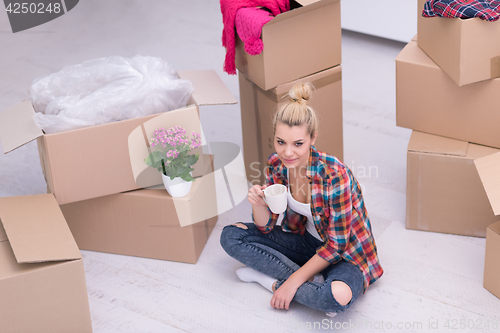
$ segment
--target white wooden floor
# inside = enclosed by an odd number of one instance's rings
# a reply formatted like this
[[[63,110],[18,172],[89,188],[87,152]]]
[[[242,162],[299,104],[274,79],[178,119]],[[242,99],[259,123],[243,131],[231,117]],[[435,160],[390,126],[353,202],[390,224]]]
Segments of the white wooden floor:
[[[409,332],[493,332],[492,319],[500,323],[500,300],[482,287],[485,239],[405,230],[406,148],[411,130],[395,127],[395,57],[405,44],[344,31],[343,38],[343,78],[345,159],[362,183],[382,265],[386,272],[347,312],[340,314],[332,321],[322,313],[294,303],[289,311],[273,310],[269,304],[271,294],[257,285],[240,282],[234,272],[242,265],[225,254],[219,244],[220,232],[225,225],[238,221],[250,221],[250,206],[246,201],[221,216],[197,265],[83,251],[93,328],[96,333],[191,332],[297,332],[308,331]],[[177,69],[216,69],[234,95],[238,96],[237,78],[221,72],[224,52],[220,42],[222,26],[218,0],[128,0],[82,1],[69,13],[49,23],[25,32],[12,34],[4,11],[0,11],[0,111],[28,97],[27,90],[34,78],[60,70],[63,66],[80,63],[89,59],[113,55],[132,56],[136,54],[158,56],[167,60]],[[0,155],[0,196],[8,196],[45,193],[46,187],[39,164],[36,144],[32,143],[7,155]],[[228,141],[241,145],[240,113],[237,105],[205,108],[200,113],[208,141]],[[462,319],[470,328],[460,329]],[[491,328],[483,328],[488,320]]]

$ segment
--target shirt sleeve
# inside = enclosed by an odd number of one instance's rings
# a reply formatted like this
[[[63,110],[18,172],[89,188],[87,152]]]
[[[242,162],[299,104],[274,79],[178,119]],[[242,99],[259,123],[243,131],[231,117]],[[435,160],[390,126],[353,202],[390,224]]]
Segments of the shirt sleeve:
[[[269,207],[267,207],[268,211],[270,212],[270,216],[268,221],[265,226],[260,226],[256,224],[252,213],[252,220],[256,226],[258,230],[259,230],[263,233],[267,234],[267,233],[271,232],[277,222],[279,215],[280,214],[275,214],[270,211]],[[266,185],[270,185],[274,184],[273,174],[273,170],[274,170],[269,161],[265,170],[266,180]]]
[[[324,259],[332,264],[338,262],[341,258],[346,249],[349,238],[352,218],[352,199],[351,180],[347,172],[344,170],[338,173],[328,190],[328,198],[329,208],[324,207],[329,210],[329,224],[327,232],[327,239],[323,246],[317,249],[317,254]]]

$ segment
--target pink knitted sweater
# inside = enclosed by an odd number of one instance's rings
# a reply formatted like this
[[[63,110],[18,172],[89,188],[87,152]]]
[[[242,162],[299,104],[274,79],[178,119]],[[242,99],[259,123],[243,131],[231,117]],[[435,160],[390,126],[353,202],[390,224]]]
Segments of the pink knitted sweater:
[[[220,0],[221,10],[223,18],[223,22],[224,26],[222,36],[222,44],[226,49],[226,55],[224,65],[224,71],[230,74],[236,74],[235,63],[235,19],[237,10],[241,8],[250,7],[264,7],[270,10],[273,15],[275,16],[283,12],[288,11],[290,7],[289,0]]]

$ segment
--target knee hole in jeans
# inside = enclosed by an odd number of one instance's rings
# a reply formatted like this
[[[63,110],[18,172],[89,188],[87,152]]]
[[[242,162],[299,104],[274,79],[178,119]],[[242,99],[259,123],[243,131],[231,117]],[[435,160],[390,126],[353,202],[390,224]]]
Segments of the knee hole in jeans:
[[[352,291],[350,287],[344,282],[343,281],[335,280],[336,281],[332,281],[331,286],[332,295],[339,304],[343,306],[347,305],[351,300],[352,298]]]
[[[237,223],[233,224],[233,225],[243,229],[248,229],[248,227],[242,223]]]

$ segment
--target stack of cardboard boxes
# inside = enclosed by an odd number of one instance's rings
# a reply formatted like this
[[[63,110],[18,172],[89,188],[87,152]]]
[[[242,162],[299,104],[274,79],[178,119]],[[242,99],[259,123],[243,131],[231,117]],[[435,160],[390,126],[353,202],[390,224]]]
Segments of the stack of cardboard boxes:
[[[0,140],[6,153],[32,140],[37,139],[40,158],[49,193],[45,195],[0,198],[0,259],[0,289],[2,296],[0,303],[0,321],[5,331],[91,332],[90,318],[82,259],[78,248],[82,249],[192,263],[196,263],[217,221],[217,207],[212,156],[201,154],[193,172],[196,179],[187,197],[172,199],[164,189],[150,189],[145,187],[162,183],[161,175],[156,169],[148,168],[143,161],[148,153],[147,141],[159,127],[183,126],[188,133],[201,132],[198,105],[237,103],[214,71],[179,71],[180,77],[192,81],[195,91],[191,97],[190,106],[158,115],[154,115],[54,134],[45,134],[34,125],[32,118],[34,111],[30,102],[26,101],[0,114]],[[201,209],[200,202],[209,209]]]
[[[478,19],[454,19],[437,17],[425,18],[421,15],[425,0],[419,0],[418,13],[418,34],[401,52],[396,59],[397,111],[397,125],[413,129],[408,147],[407,182],[407,204],[406,227],[412,229],[482,237],[487,235],[487,249],[484,286],[500,298],[500,285],[497,278],[500,268],[500,259],[498,255],[500,224],[496,207],[500,204],[498,174],[500,166],[500,137],[498,127],[500,120],[500,106],[497,101],[500,79],[500,22],[488,22]]]
[[[291,87],[297,82],[311,82],[315,89],[308,104],[317,112],[319,120],[319,134],[315,147],[343,160],[342,92],[341,77],[341,45],[340,0],[290,0],[291,10],[280,14],[267,23],[262,30],[264,49],[261,54],[253,56],[245,52],[243,42],[238,38],[236,44],[236,66],[238,70],[240,95],[244,161],[248,180],[253,184],[265,184],[265,169],[268,157],[275,151],[273,134],[272,115],[283,105],[289,101],[287,94]]]

